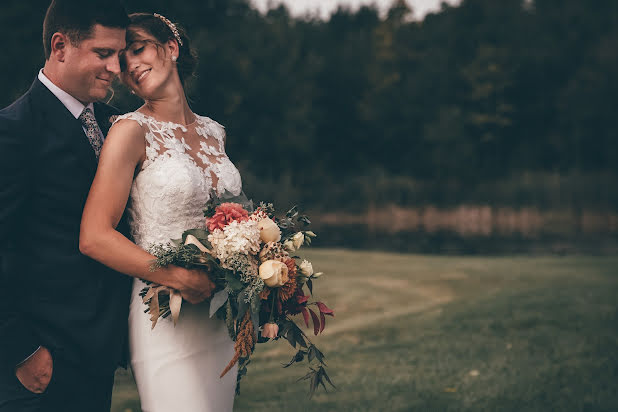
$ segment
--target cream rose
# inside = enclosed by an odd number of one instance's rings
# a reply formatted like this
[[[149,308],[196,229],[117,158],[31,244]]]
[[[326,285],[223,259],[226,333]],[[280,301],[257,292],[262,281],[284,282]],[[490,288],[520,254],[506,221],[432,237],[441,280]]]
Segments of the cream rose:
[[[288,269],[286,265],[282,262],[274,260],[268,260],[260,265],[259,270],[259,276],[264,282],[267,286],[272,287],[279,287],[284,285],[288,280]]]
[[[312,276],[314,272],[313,269],[311,262],[307,261],[308,260],[303,260],[299,266],[300,271],[302,275],[308,278]]]
[[[265,243],[272,242],[278,242],[281,238],[281,233],[280,229],[276,223],[272,219],[268,218],[263,218],[258,223],[258,227],[260,231],[260,236],[261,240]]]
[[[295,249],[297,250],[303,245],[305,238],[304,234],[302,232],[298,232],[292,237],[292,241]]]
[[[290,238],[283,243],[283,247],[284,247],[286,251],[290,252],[294,252],[296,250],[294,246],[293,242]]]

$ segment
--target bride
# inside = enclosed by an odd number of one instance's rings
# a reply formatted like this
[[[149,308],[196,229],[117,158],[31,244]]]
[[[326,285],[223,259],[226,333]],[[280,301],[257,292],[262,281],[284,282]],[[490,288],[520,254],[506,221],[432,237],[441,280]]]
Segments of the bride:
[[[198,304],[211,294],[214,286],[205,272],[172,267],[150,272],[150,265],[154,257],[146,251],[152,244],[163,244],[180,237],[184,230],[204,226],[203,208],[213,192],[220,195],[226,191],[236,195],[241,192],[241,179],[238,171],[228,158],[224,150],[225,134],[223,127],[212,119],[193,113],[188,105],[183,86],[185,78],[192,74],[197,59],[184,32],[162,15],[138,13],[130,15],[131,24],[127,30],[127,46],[121,57],[121,81],[146,103],[136,111],[120,116],[110,130],[103,147],[96,176],[85,206],[80,235],[80,248],[84,254],[118,271],[135,277],[130,307],[129,326],[131,364],[144,411],[232,411],[236,381],[236,367],[222,378],[218,377],[234,354],[234,347],[223,322],[208,316],[208,304]],[[169,286],[180,291],[184,299],[194,305],[184,304],[176,328],[169,319],[161,319],[153,330],[139,293],[145,285],[142,279]],[[134,243],[115,230],[126,206]]]

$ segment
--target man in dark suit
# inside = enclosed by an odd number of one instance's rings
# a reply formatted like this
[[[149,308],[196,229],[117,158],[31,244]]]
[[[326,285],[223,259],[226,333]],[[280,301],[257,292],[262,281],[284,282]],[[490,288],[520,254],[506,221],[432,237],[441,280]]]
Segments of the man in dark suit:
[[[125,46],[125,30],[129,20],[123,7],[114,0],[53,0],[49,8],[44,23],[43,33],[46,62],[30,89],[12,105],[0,111],[0,264],[0,411],[109,411],[114,371],[126,358],[127,320],[130,290],[130,278],[105,267],[79,253],[79,233],[82,211],[97,165],[97,157],[115,109],[97,102],[107,95],[112,81],[120,72],[119,53]]]

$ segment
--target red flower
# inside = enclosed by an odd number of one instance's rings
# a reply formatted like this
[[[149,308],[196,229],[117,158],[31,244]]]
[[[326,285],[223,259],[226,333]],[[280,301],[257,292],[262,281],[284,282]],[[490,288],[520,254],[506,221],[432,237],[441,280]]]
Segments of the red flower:
[[[288,270],[288,275],[289,279],[279,290],[279,297],[283,303],[295,295],[297,288],[297,284],[296,280],[297,272],[296,263],[294,259],[289,257],[280,260],[287,266]]]
[[[248,213],[240,204],[234,203],[223,203],[215,209],[215,214],[210,218],[206,219],[206,225],[209,231],[212,232],[216,229],[222,229],[234,220],[240,222],[248,220]]]
[[[288,275],[292,275],[296,277],[297,271],[296,261],[292,258],[287,257],[289,258],[285,258],[279,259],[284,263],[285,263],[288,269]]]
[[[302,287],[297,287],[294,295],[289,299],[283,303],[280,312],[282,311],[286,314],[295,315],[301,313],[306,306],[310,295],[304,295],[304,292],[302,291]]]

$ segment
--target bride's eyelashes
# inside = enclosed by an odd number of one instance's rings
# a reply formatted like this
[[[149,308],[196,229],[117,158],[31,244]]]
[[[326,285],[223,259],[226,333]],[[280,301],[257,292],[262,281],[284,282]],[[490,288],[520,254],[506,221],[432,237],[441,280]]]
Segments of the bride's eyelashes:
[[[131,55],[137,55],[141,53],[145,48],[145,44],[142,42],[135,42],[128,47],[127,52]]]
[[[145,44],[142,42],[135,42],[121,52],[119,56],[121,71],[126,71],[127,67],[127,57],[136,56],[142,53],[145,49]]]

